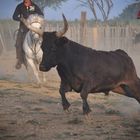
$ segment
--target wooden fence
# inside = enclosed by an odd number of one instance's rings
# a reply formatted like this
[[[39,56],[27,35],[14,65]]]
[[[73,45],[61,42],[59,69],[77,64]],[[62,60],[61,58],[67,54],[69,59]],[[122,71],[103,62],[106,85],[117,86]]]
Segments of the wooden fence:
[[[84,29],[81,30],[80,24],[76,23],[78,24],[71,24],[70,23],[69,28],[66,34],[67,37],[72,40],[82,44],[91,48],[103,50],[114,50],[119,48],[124,50],[127,51],[133,46],[133,42],[132,38],[133,34],[132,33],[132,29],[133,27],[129,25],[130,26],[101,26],[93,27],[85,26]],[[14,46],[15,42],[14,37],[14,33],[17,28],[18,28],[17,24],[13,23],[11,24],[7,22],[6,24],[1,24],[1,21],[0,23],[0,47],[5,49],[8,50],[12,49]],[[52,24],[47,24],[46,26],[46,30],[49,31],[57,31],[61,29],[63,25],[59,24],[55,25],[57,26],[50,25]],[[138,28],[140,27],[136,27],[134,28]],[[80,35],[83,34],[82,36]]]
[[[123,26],[106,26],[88,27],[89,26],[84,27],[84,30],[82,30],[83,31],[81,34],[81,29],[80,24],[76,24],[78,25],[70,25],[68,30],[66,34],[67,37],[72,40],[82,44],[91,48],[104,50],[108,50],[123,49],[126,51],[133,47],[134,46],[133,41],[133,36],[134,38],[133,32],[134,27],[136,30],[140,31],[140,27],[135,26],[135,27],[131,25]],[[58,26],[54,27],[50,25],[49,26],[45,29],[49,31],[60,30],[61,26]],[[81,36],[82,33],[83,34],[82,39]]]

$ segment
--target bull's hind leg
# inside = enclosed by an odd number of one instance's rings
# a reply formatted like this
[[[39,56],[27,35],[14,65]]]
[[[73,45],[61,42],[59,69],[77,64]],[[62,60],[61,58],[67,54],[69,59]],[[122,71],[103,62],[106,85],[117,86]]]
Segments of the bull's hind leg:
[[[121,85],[122,88],[125,92],[124,96],[125,95],[129,97],[134,98],[133,93],[133,92],[128,85],[123,85],[125,84]]]
[[[129,97],[134,98],[139,102],[140,102],[140,93],[139,95],[140,87],[140,83],[135,82],[127,85],[123,84],[118,87],[113,89],[112,91],[118,93]]]
[[[133,82],[128,85],[129,90],[131,92],[130,96],[134,98],[140,103],[140,80],[139,79]],[[124,90],[128,90],[127,88]]]
[[[124,90],[121,86],[117,86],[119,87],[114,88],[112,91],[116,93],[118,93],[124,95],[126,94]]]

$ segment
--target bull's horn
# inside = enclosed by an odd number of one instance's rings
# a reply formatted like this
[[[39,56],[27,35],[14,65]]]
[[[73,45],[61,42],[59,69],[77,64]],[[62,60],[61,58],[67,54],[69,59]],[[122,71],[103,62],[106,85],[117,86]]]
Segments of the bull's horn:
[[[66,18],[63,13],[62,15],[64,23],[64,28],[61,30],[57,32],[56,31],[56,36],[60,37],[64,35],[68,29],[68,23]]]
[[[44,29],[43,28],[39,29],[34,27],[29,24],[25,18],[21,17],[21,21],[25,24],[27,28],[36,33],[40,35],[41,37],[43,35],[44,31]]]

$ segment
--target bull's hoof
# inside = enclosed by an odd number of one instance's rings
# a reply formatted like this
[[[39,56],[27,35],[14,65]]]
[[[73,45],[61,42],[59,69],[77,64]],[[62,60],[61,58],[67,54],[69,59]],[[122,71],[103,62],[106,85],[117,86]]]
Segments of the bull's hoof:
[[[70,104],[65,104],[67,105],[63,105],[63,110],[68,110],[70,106]]]
[[[138,99],[136,99],[139,104],[140,104],[140,100]]]
[[[64,110],[66,114],[70,114],[72,112],[68,109]]]
[[[109,94],[109,92],[104,92],[105,96],[108,96]]]
[[[83,114],[88,116],[88,115],[91,111],[91,109],[86,109],[88,110],[83,110]]]

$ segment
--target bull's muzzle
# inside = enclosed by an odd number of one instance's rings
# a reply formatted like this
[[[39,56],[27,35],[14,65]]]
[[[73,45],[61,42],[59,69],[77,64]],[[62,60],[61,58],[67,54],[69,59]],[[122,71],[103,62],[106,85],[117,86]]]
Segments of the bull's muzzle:
[[[49,71],[51,69],[49,68],[48,68],[44,65],[40,64],[39,66],[39,70],[45,72]]]

